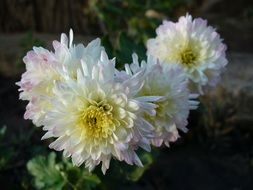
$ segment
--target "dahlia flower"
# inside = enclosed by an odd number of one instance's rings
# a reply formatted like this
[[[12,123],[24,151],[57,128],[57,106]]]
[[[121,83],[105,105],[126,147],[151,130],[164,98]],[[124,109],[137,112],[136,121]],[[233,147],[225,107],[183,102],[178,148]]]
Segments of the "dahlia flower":
[[[203,94],[202,86],[215,86],[219,78],[221,71],[227,63],[227,60],[225,55],[226,45],[222,43],[222,39],[212,26],[207,26],[207,21],[200,18],[192,19],[192,16],[187,14],[188,15],[180,17],[177,23],[174,23],[170,21],[164,21],[162,25],[159,26],[156,31],[157,35],[156,37],[147,41],[147,50],[148,54],[152,55],[157,58],[162,62],[168,64],[178,64],[182,65],[187,75],[191,82],[190,85],[197,87],[199,92]]]
[[[177,140],[179,136],[178,129],[187,132],[187,127],[186,129],[188,115],[190,109],[196,109],[199,102],[192,100],[198,96],[195,94],[190,94],[188,90],[187,83],[187,79],[184,72],[180,66],[176,64],[167,65],[159,63],[157,59],[153,58],[152,56],[148,56],[147,62],[143,61],[139,64],[137,55],[133,53],[133,63],[129,65],[125,65],[126,75],[131,76],[143,69],[145,69],[145,75],[144,84],[142,88],[137,95],[142,96],[159,96],[164,97],[157,102],[156,115],[145,115],[145,119],[155,127],[152,131],[153,135],[151,139],[153,146],[159,146],[163,143],[169,147],[169,142],[173,142]]]

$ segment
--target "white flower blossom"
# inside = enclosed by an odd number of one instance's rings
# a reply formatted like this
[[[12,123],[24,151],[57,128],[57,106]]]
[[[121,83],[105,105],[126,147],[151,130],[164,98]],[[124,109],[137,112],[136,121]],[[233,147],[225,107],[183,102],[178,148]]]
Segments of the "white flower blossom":
[[[202,86],[215,86],[219,79],[220,73],[227,63],[227,60],[225,55],[226,47],[219,35],[212,26],[207,26],[207,21],[200,18],[194,19],[188,14],[179,18],[178,22],[165,21],[156,30],[157,35],[154,39],[149,39],[147,43],[148,54],[149,54],[159,59],[163,64],[178,64],[182,65],[190,81],[190,85],[195,88],[197,87],[199,92],[203,94]]]
[[[152,56],[148,56],[147,62],[143,61],[139,64],[137,55],[133,53],[133,63],[125,66],[126,73],[129,77],[143,69],[147,72],[145,74],[144,85],[138,94],[138,95],[143,96],[159,96],[164,97],[155,103],[159,106],[156,109],[156,116],[145,115],[145,118],[155,127],[152,131],[154,135],[152,139],[152,144],[156,146],[160,146],[164,142],[168,147],[170,142],[176,141],[179,136],[178,129],[187,132],[187,127],[186,129],[188,115],[190,109],[196,109],[199,102],[192,100],[198,96],[195,94],[190,94],[187,85],[187,79],[182,69],[179,65],[175,64],[167,65],[159,63],[157,59],[153,58]]]
[[[123,160],[130,164],[142,165],[140,160],[135,152],[139,145],[147,150],[150,150],[148,138],[152,127],[145,119],[142,115],[155,115],[155,111],[156,105],[149,102],[154,102],[161,98],[156,96],[148,97],[136,97],[136,95],[141,88],[143,83],[142,78],[144,71],[140,71],[128,79],[122,82],[115,81],[115,65],[114,60],[109,60],[105,52],[102,50],[101,57],[97,63],[81,61],[81,68],[77,70],[77,76],[76,81],[67,74],[63,78],[63,82],[59,81],[55,84],[51,101],[53,108],[46,112],[46,116],[43,129],[47,131],[43,138],[55,137],[57,138],[49,147],[59,151],[63,150],[65,156],[71,156],[74,164],[78,166],[85,162],[86,167],[91,171],[95,166],[102,162],[102,170],[104,173],[108,169],[110,160],[113,157],[119,160]]]

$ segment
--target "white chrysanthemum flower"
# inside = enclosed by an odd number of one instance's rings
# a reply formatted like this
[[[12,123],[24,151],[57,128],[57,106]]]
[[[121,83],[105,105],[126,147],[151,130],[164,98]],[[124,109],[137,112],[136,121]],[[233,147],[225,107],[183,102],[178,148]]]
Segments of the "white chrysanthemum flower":
[[[143,79],[144,71],[140,71],[131,77],[121,82],[115,79],[115,72],[116,72],[114,60],[109,60],[105,52],[103,50],[98,61],[90,56],[89,63],[85,60],[81,59],[81,68],[77,69],[76,79],[73,79],[68,72],[63,72],[61,76],[65,79],[56,82],[53,91],[53,95],[51,99],[52,108],[46,112],[43,130],[47,131],[42,139],[53,137],[58,138],[49,147],[59,151],[63,150],[65,156],[71,156],[74,164],[78,166],[85,162],[86,167],[91,171],[95,166],[102,162],[102,168],[103,174],[108,169],[111,158],[115,158],[122,161],[123,160],[130,164],[142,165],[135,151],[139,146],[150,151],[149,138],[152,126],[143,118],[144,112],[148,115],[155,115],[155,111],[156,105],[149,102],[155,102],[161,98],[157,96],[147,97],[143,96],[139,97],[136,96],[143,84]]]
[[[186,124],[187,126],[187,120],[189,113],[189,109],[197,109],[198,101],[192,100],[198,96],[195,94],[190,94],[187,85],[187,79],[184,72],[180,66],[176,64],[167,65],[163,64],[161,65],[158,60],[148,55],[147,63],[143,61],[139,64],[137,55],[133,53],[133,63],[125,66],[126,73],[130,76],[138,72],[145,67],[146,72],[144,85],[138,94],[142,96],[152,96],[154,95],[164,97],[159,101],[157,102],[156,115],[154,116],[146,115],[145,117],[154,127],[153,133],[152,144],[156,146],[160,146],[164,142],[168,147],[170,142],[175,142],[179,136],[177,128],[185,132],[187,131]]]
[[[64,156],[71,156],[74,164],[79,165],[85,162],[87,168],[91,170],[102,161],[102,170],[104,173],[109,166],[110,159],[113,157],[119,160],[123,160],[130,164],[136,164],[141,166],[142,164],[135,151],[140,147],[150,152],[150,140],[152,125],[142,117],[144,112],[148,115],[155,115],[156,104],[149,102],[155,102],[161,98],[157,96],[147,97],[137,97],[136,95],[142,87],[144,72],[143,70],[123,81],[120,81],[115,77],[118,72],[115,68],[114,60],[109,60],[101,45],[99,39],[93,41],[85,47],[82,44],[72,45],[73,37],[73,32],[70,30],[70,41],[64,33],[61,37],[61,42],[53,41],[55,52],[51,52],[42,48],[35,48],[26,55],[24,59],[27,71],[22,76],[21,81],[17,83],[20,87],[20,98],[29,101],[25,115],[25,118],[33,120],[34,124],[38,126],[44,125],[43,129],[47,131],[42,139],[53,137],[58,138],[49,146],[57,151],[64,150]]]
[[[225,55],[226,45],[222,43],[222,39],[212,26],[207,26],[207,21],[200,18],[194,19],[190,15],[186,14],[188,15],[180,17],[178,22],[174,23],[169,21],[164,21],[163,24],[158,27],[156,31],[157,35],[156,38],[148,40],[147,44],[148,54],[149,54],[157,58],[162,62],[167,63],[176,63],[182,65],[188,77],[191,81],[191,85],[197,85],[199,92],[203,93],[201,87],[206,85],[215,86],[219,78],[221,71],[227,63],[227,60]]]
[[[48,100],[52,93],[52,89],[55,82],[63,80],[62,73],[67,71],[72,78],[76,78],[76,72],[77,68],[80,68],[80,58],[89,63],[89,59],[98,60],[100,56],[101,52],[104,48],[100,44],[100,40],[98,39],[94,40],[85,47],[81,43],[76,46],[72,45],[73,37],[73,33],[70,29],[70,39],[68,43],[68,37],[64,34],[61,35],[61,42],[55,41],[54,40],[53,45],[56,52],[51,52],[41,47],[34,47],[32,51],[29,51],[23,60],[26,65],[26,72],[22,76],[21,81],[16,84],[20,86],[19,92],[21,91],[20,95],[20,99],[30,101],[26,109],[25,119],[31,119],[36,126],[41,126],[45,115],[45,111],[51,108],[51,104]]]

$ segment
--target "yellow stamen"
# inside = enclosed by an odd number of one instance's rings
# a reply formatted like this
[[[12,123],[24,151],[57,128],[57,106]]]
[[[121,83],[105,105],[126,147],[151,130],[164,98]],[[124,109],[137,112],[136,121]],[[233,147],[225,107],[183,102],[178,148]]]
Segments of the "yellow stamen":
[[[112,134],[115,129],[115,126],[113,120],[113,116],[110,109],[105,109],[104,110],[105,106],[97,106],[91,105],[81,113],[81,115],[80,119],[83,129],[85,130],[85,134],[87,138],[92,139],[99,139],[106,138],[110,135]]]
[[[194,64],[196,62],[197,56],[191,49],[186,49],[182,51],[180,55],[181,61],[183,64],[190,66]]]

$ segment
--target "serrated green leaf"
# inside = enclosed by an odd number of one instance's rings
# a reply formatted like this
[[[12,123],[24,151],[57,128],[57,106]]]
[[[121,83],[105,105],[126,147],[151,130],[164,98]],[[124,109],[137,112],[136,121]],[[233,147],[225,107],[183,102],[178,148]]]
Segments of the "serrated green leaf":
[[[27,163],[27,168],[29,172],[34,178],[35,186],[37,189],[46,190],[61,190],[66,183],[66,181],[63,176],[63,175],[60,170],[61,166],[55,162],[56,156],[56,154],[52,152],[53,153],[50,153],[48,157],[42,156],[38,156],[34,158]]]

